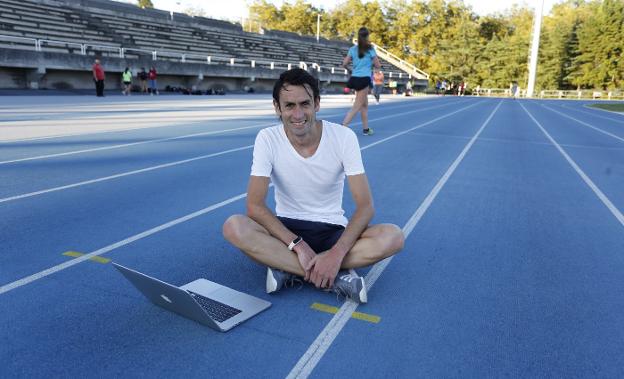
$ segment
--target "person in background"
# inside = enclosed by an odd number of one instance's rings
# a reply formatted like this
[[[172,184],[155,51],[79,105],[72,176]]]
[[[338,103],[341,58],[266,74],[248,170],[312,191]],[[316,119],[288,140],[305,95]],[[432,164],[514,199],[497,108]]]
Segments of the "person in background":
[[[92,69],[93,77],[96,89],[96,97],[104,97],[104,88],[105,72],[101,64],[99,59],[95,59]]]
[[[138,78],[140,81],[141,88],[141,92],[145,93],[149,92],[148,91],[147,83],[148,75],[144,67],[142,67],[140,72],[138,74]]]
[[[512,82],[510,86],[510,94],[513,99],[516,99],[518,95],[518,86],[517,82]]]
[[[350,62],[353,63],[353,70],[347,84],[348,87],[356,91],[355,100],[351,110],[347,114],[342,123],[343,126],[347,126],[358,112],[360,112],[363,128],[364,135],[372,135],[373,131],[368,125],[368,97],[369,87],[371,86],[370,77],[373,65],[376,69],[380,69],[381,65],[376,53],[369,41],[369,32],[367,28],[363,27],[358,30],[358,44],[350,48],[347,55],[343,61],[343,66],[346,70]]]
[[[405,87],[405,91],[404,95],[407,96],[411,96],[412,94],[412,87],[413,85],[411,79],[409,79],[406,83]]]
[[[150,95],[159,94],[157,86],[157,72],[155,68],[156,67],[151,67],[149,72],[148,74],[150,91]]]
[[[129,96],[131,91],[132,79],[132,74],[129,68],[127,66],[122,74],[122,81],[124,88],[122,92],[122,94]]]
[[[380,94],[382,93],[384,82],[384,75],[382,71],[380,70],[376,70],[373,75],[373,94],[376,100],[376,102],[377,106],[380,102]]]

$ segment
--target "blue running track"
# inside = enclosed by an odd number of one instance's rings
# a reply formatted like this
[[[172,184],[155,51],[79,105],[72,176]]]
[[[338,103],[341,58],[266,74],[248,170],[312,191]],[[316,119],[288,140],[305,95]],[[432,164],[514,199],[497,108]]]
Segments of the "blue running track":
[[[264,292],[265,271],[223,240],[220,227],[229,214],[242,213],[254,139],[257,131],[276,122],[269,95],[239,97],[134,97],[130,98],[42,97],[7,98],[0,107],[0,377],[213,377],[217,378],[352,377],[378,378],[499,377],[624,377],[624,115],[587,108],[585,102],[456,97],[382,98],[382,105],[369,105],[374,136],[362,136],[360,123],[351,124],[358,136],[376,207],[375,222],[392,222],[402,227],[407,238],[403,252],[360,273],[369,283],[369,303],[359,306],[308,285],[268,295]],[[218,332],[152,305],[111,266],[111,260],[177,285],[203,277],[273,302],[273,307],[226,333]],[[319,118],[339,123],[351,105],[346,97],[323,96]],[[354,210],[348,191],[345,197],[346,211]]]

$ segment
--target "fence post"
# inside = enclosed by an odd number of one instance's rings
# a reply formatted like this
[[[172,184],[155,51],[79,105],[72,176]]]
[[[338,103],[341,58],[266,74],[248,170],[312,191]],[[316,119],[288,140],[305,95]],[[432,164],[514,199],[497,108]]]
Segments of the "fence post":
[[[255,68],[255,60],[251,60],[251,67],[254,68]]]
[[[153,51],[152,53],[152,57],[155,62],[157,59],[157,51]]]
[[[120,58],[124,58],[124,48],[122,47],[120,48],[119,49],[119,56]]]
[[[292,66],[292,64],[290,63],[288,63],[288,70],[291,70]]]
[[[181,59],[182,63],[185,63],[186,62],[185,55],[186,54],[181,54]]]
[[[207,56],[207,64],[211,64],[211,56]]]
[[[231,58],[230,61],[230,65],[234,66],[235,62],[235,58]]]
[[[82,55],[86,55],[86,46],[85,44],[81,44],[81,53]]]
[[[274,70],[275,66],[274,62],[271,62],[270,65],[270,69],[273,70]]]

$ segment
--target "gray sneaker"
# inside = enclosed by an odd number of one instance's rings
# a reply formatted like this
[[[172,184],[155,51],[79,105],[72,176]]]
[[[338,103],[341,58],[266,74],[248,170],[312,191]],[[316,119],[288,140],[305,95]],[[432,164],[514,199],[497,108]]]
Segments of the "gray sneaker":
[[[280,270],[267,267],[266,288],[266,292],[270,293],[278,291],[285,286],[293,286],[295,281],[298,279],[296,275]]]
[[[358,276],[354,270],[341,270],[338,274],[334,282],[333,291],[339,295],[360,303],[367,303],[367,292],[363,277]]]

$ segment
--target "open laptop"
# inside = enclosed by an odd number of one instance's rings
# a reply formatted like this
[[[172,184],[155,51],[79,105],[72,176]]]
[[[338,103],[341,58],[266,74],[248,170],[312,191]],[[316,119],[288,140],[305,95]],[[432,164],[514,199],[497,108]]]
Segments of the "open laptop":
[[[155,304],[176,313],[220,331],[225,332],[269,307],[272,303],[201,278],[180,287],[175,286],[115,263],[113,264],[136,288]]]

